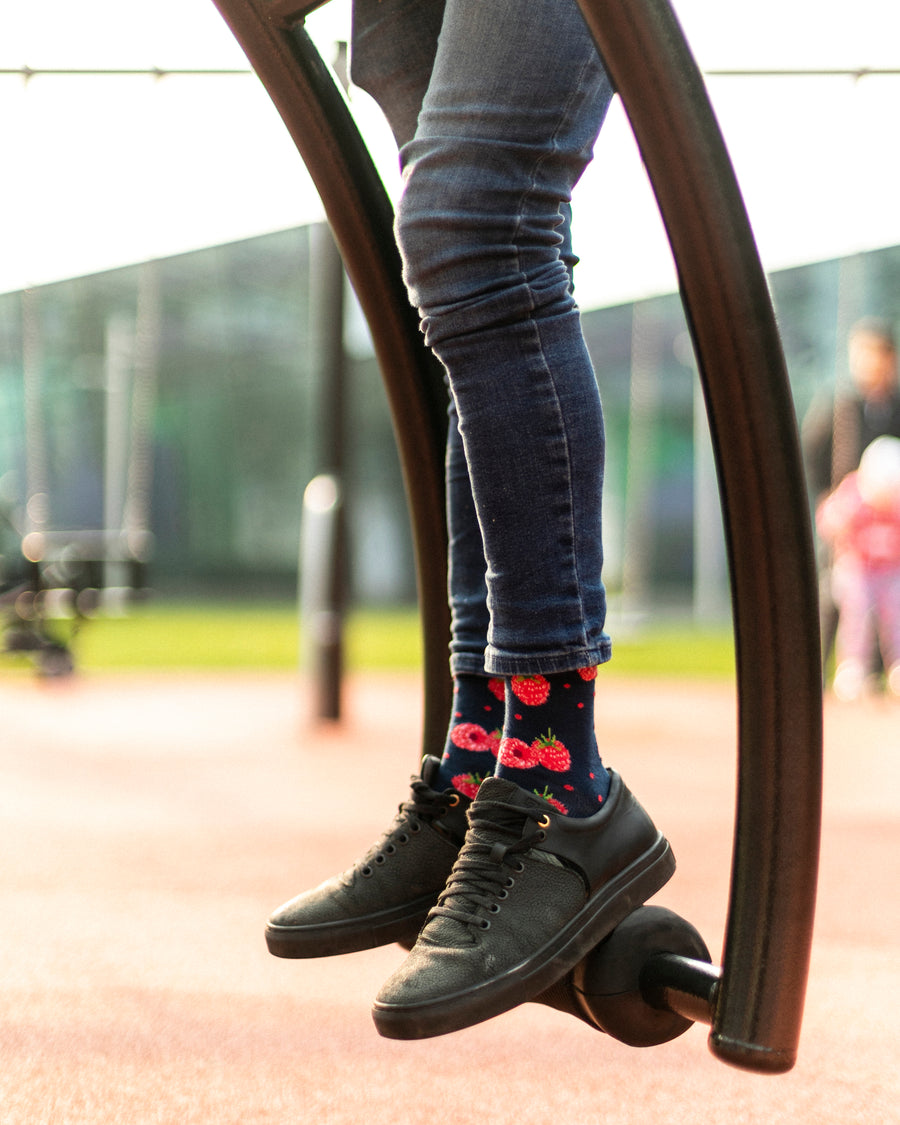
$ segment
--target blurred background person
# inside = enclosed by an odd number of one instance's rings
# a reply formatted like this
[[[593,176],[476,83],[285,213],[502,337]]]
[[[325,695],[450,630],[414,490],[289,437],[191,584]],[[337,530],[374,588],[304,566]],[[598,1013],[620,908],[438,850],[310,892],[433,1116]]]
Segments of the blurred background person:
[[[834,690],[839,699],[855,700],[863,693],[871,668],[871,656],[877,642],[886,668],[888,691],[900,697],[900,439],[883,435],[865,449],[857,471],[849,473],[817,508],[817,526],[822,539],[832,547],[832,592],[840,614],[835,643],[837,664],[834,679]]]
[[[817,397],[812,403],[803,423],[802,434],[803,453],[809,488],[815,508],[851,473],[858,468],[863,451],[879,436],[900,437],[900,395],[896,338],[890,321],[868,316],[855,323],[848,334],[848,366],[850,379],[847,386]],[[839,609],[832,588],[832,554],[828,544],[821,541],[819,556],[820,617],[824,666],[828,666],[838,627]],[[878,650],[872,648],[872,671],[881,668]]]

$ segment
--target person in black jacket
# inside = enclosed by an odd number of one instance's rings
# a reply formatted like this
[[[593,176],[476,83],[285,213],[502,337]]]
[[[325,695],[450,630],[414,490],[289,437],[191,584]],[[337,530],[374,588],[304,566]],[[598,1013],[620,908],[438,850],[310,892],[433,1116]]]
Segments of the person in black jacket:
[[[846,388],[819,397],[814,400],[803,422],[802,437],[804,459],[813,505],[818,506],[836,488],[847,475],[857,470],[863,451],[877,438],[883,436],[900,437],[900,383],[898,379],[897,343],[890,321],[869,316],[855,323],[848,334],[848,361],[850,381]],[[831,590],[831,552],[823,543],[820,547],[820,615],[824,662],[830,657],[837,629],[838,613]],[[873,653],[873,667],[877,666],[878,654]]]

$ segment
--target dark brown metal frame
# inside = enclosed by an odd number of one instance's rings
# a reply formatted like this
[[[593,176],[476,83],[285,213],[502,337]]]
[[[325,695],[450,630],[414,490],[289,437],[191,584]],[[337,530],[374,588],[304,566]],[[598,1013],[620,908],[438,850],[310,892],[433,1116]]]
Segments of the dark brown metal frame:
[[[771,300],[736,179],[697,66],[667,0],[578,0],[628,114],[651,180],[678,267],[684,309],[692,333],[715,451],[731,572],[739,696],[738,787],[730,901],[721,974],[682,958],[657,958],[647,966],[647,994],[711,1026],[710,1047],[725,1062],[771,1074],[790,1069],[796,1057],[809,962],[816,889],[821,801],[822,696],[813,546],[794,410]],[[392,410],[409,499],[425,645],[425,748],[441,743],[449,713],[443,463],[447,400],[440,375],[425,348],[402,288],[389,202],[342,96],[304,29],[303,18],[325,0],[215,0],[270,94],[313,178],[371,330]]]

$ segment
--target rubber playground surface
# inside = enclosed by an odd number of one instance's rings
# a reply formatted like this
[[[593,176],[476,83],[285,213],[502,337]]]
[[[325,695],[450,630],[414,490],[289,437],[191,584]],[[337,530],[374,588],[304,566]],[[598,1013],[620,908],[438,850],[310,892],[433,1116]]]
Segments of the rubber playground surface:
[[[0,670],[0,817],[3,857],[0,878],[0,1124],[5,1125],[249,1125],[290,1122],[330,1125],[581,1125],[589,1122],[696,1125],[883,1125],[900,1121],[900,899],[900,703],[826,704],[826,785],[819,910],[799,1062],[787,1076],[761,1076],[729,1068],[710,1055],[702,1025],[664,1046],[640,1050],[619,1044],[573,1018],[533,1003],[455,1035],[411,1044],[379,1039],[369,1016],[370,1000],[404,954],[397,946],[323,961],[279,961],[265,951],[264,918],[281,901],[345,867],[379,834],[406,793],[419,751],[420,689],[414,676],[364,677],[346,685],[346,719],[337,727],[314,728],[307,692],[294,676],[85,677],[45,684]],[[734,791],[735,699],[730,685],[601,680],[598,732],[607,762],[618,768],[672,841],[680,869],[656,900],[693,921],[719,960],[727,903]]]

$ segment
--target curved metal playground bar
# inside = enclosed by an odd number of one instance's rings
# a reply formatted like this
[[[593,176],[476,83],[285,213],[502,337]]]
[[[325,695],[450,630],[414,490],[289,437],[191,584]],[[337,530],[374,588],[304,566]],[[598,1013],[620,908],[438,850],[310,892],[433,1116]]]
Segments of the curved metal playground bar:
[[[737,664],[738,710],[738,779],[730,897],[721,970],[675,953],[650,956],[640,977],[646,1002],[711,1025],[710,1050],[722,1060],[750,1070],[777,1074],[791,1068],[796,1058],[809,963],[817,878],[821,800],[822,687],[813,545],[794,409],[770,296],[737,182],[698,69],[668,0],[578,0],[630,120],[673,249],[687,321],[692,335],[715,453],[730,569]],[[448,628],[443,482],[446,398],[443,380],[424,344],[401,282],[390,204],[338,87],[304,29],[304,17],[325,0],[214,0],[273,99],[319,191],[349,276],[368,320],[390,403],[406,486],[416,554],[425,661],[424,747],[442,741],[449,715]]]

